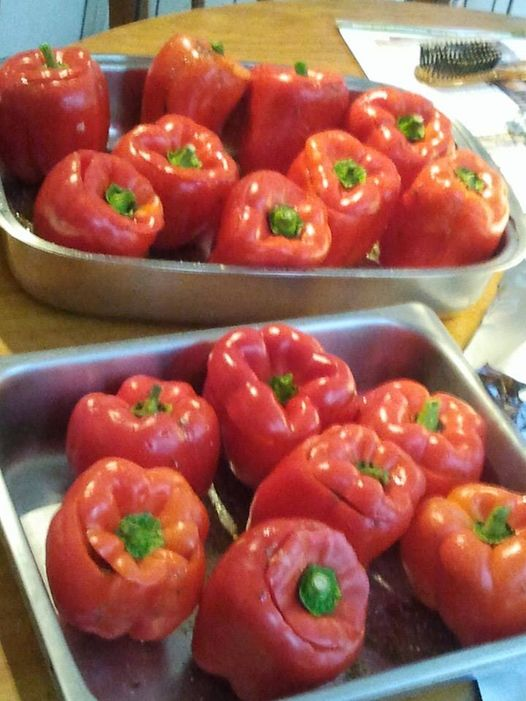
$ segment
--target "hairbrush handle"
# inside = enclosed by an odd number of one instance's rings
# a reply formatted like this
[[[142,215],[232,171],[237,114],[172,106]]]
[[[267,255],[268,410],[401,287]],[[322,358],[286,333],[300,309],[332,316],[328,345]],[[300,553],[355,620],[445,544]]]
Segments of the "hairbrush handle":
[[[519,62],[511,64],[499,66],[489,70],[481,71],[459,75],[443,75],[434,73],[428,69],[421,66],[415,67],[415,77],[422,82],[435,87],[452,87],[470,84],[499,82],[526,79],[526,62]]]

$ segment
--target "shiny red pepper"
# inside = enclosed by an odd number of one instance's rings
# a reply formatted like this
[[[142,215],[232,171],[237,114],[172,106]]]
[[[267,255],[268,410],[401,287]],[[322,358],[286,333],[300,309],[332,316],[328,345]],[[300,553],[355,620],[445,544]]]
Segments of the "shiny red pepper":
[[[242,172],[264,169],[276,170],[285,174],[293,160],[303,148],[306,138],[312,134],[323,130],[341,127],[350,101],[349,92],[341,76],[335,73],[310,69],[302,63],[297,63],[295,67],[260,64],[253,67],[248,94],[248,113],[241,140],[239,159]]]
[[[429,607],[437,611],[447,625],[464,645],[484,643],[508,636],[526,632],[526,495],[484,483],[469,483],[456,488],[446,497],[432,497],[422,502],[412,523],[401,542],[401,553],[404,566],[418,598]]]
[[[240,480],[250,487],[255,487],[271,471],[281,458],[306,438],[320,432],[331,424],[351,420],[355,413],[355,382],[349,366],[341,359],[326,352],[314,337],[283,324],[271,324],[259,329],[249,327],[233,329],[216,342],[209,356],[206,379],[203,394],[215,409],[219,419],[224,449],[234,472]]]
[[[207,239],[215,235],[225,199],[232,186],[238,179],[238,168],[215,133],[184,116],[173,114],[162,117],[153,124],[140,124],[122,136],[112,152],[127,160],[152,183],[162,202],[165,216],[165,225],[156,239],[156,249],[172,250],[197,239]]]
[[[61,506],[53,518],[46,538],[46,571],[51,592],[60,616],[67,622],[83,631],[110,639],[126,635],[139,640],[159,640],[165,638],[187,618],[198,603],[205,575],[204,543],[210,526],[206,509],[180,473],[166,468],[145,469],[129,460],[110,457],[96,462],[76,479],[66,493]]]
[[[39,49],[22,52],[6,60],[0,68],[0,156],[8,171],[26,183],[39,183],[53,166],[71,152],[80,149],[105,150],[107,142],[110,118],[108,89],[105,77],[99,66],[86,49],[75,47],[53,50],[45,44]]]
[[[447,494],[451,489],[459,484],[480,479],[485,457],[484,445],[486,428],[484,420],[469,404],[457,397],[444,392],[430,392],[421,384],[413,380],[401,379],[387,382],[365,393],[357,418],[358,422],[371,428],[383,439],[393,441],[406,451],[425,472],[427,481],[426,494]]]
[[[356,424],[332,425],[322,433],[309,438],[282,459],[256,489],[250,508],[249,528],[270,518],[289,517],[302,517],[316,519],[342,532],[355,550],[359,560],[366,567],[375,558],[396,542],[406,530],[413,516],[415,508],[425,491],[426,480],[423,472],[406,453],[393,442],[380,440],[373,430]]]
[[[466,265],[483,261],[491,257],[499,246],[509,218],[508,187],[498,171],[490,166],[477,154],[467,149],[458,149],[454,155],[438,159],[424,167],[411,186],[403,195],[381,244],[379,261],[386,266],[430,267]]]
[[[319,197],[327,205],[329,226],[331,231],[331,247],[323,265],[334,266],[347,266],[359,263],[381,237],[390,219],[400,191],[400,177],[394,164],[387,156],[363,144],[344,130],[329,130],[313,135],[306,140],[305,147],[292,163],[287,175],[305,190]]]
[[[377,149],[389,157],[395,164],[401,177],[402,191],[408,187],[425,164],[434,159],[453,152],[455,146],[451,122],[447,117],[434,107],[431,101],[420,95],[392,87],[380,87],[366,90],[351,103],[346,120],[347,129],[362,142]]]
[[[251,71],[226,56],[222,44],[182,34],[175,34],[165,43],[154,57],[146,77],[143,93],[141,118],[141,122],[153,122],[165,114],[182,114],[219,134],[226,120],[242,97],[249,83]]]
[[[150,182],[125,160],[114,155],[88,150],[79,150],[71,153],[56,164],[46,177],[38,192],[34,208],[33,222],[35,233],[47,240],[70,248],[97,253],[135,257],[145,256],[164,223],[162,205]]]
[[[307,193],[282,174],[274,171],[257,171],[242,178],[232,189],[223,209],[220,227],[208,262],[254,266],[305,268],[316,267],[323,263],[329,250],[331,239],[331,234],[328,223],[326,207],[318,197]]]
[[[342,534],[319,522],[306,519],[274,519],[246,531],[225,552],[207,582],[201,600],[193,633],[192,650],[195,661],[204,671],[226,678],[241,701],[265,701],[290,695],[330,681],[347,668],[358,656],[363,642],[369,587],[368,579],[353,550]]]
[[[163,381],[150,376],[134,375],[123,382],[115,395],[102,392],[93,392],[84,396],[76,403],[69,420],[66,438],[66,454],[70,465],[78,473],[86,469],[95,461],[109,455],[127,458],[146,468],[163,466],[179,470],[199,495],[204,495],[210,486],[218,464],[220,444],[219,427],[215,413],[206,400],[198,396],[189,383],[178,381]]]

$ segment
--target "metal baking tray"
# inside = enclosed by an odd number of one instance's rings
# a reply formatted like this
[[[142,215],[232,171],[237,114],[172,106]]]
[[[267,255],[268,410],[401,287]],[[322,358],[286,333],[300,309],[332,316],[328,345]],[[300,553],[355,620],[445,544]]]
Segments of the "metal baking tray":
[[[193,260],[134,259],[81,252],[55,245],[36,237],[16,213],[29,211],[34,193],[28,188],[23,188],[4,177],[0,182],[0,228],[4,228],[8,264],[19,284],[36,299],[56,307],[83,314],[209,326],[303,315],[313,315],[415,301],[425,303],[439,313],[446,313],[466,308],[478,299],[493,273],[507,269],[517,264],[526,253],[526,241],[522,213],[515,197],[511,192],[511,217],[501,248],[491,260],[468,266],[433,269],[381,269],[377,267],[330,268],[302,271],[268,269],[206,263]],[[112,119],[109,142],[111,146],[120,135],[139,122],[141,95],[149,58],[117,55],[96,55],[109,83]],[[458,144],[470,148],[491,161],[479,142],[459,124],[455,124],[455,136]],[[349,77],[346,82],[352,91],[361,91],[374,85],[370,81]]]
[[[124,378],[135,373],[146,373],[163,378],[180,378],[191,382],[198,391],[202,386],[208,353],[212,344],[226,329],[211,329],[130,341],[11,356],[0,359],[0,523],[37,628],[63,698],[67,701],[134,701],[139,698],[151,701],[234,701],[228,685],[201,672],[192,661],[190,651],[192,618],[163,642],[141,644],[127,638],[107,642],[60,623],[47,591],[44,564],[44,544],[49,521],[72,478],[63,452],[67,420],[76,401],[88,391],[114,392]],[[311,701],[370,701],[405,694],[434,685],[466,679],[493,679],[505,666],[507,683],[513,679],[513,667],[526,661],[526,634],[477,647],[461,649],[436,615],[418,603],[411,594],[395,547],[373,562],[370,570],[371,592],[365,645],[357,663],[332,683],[296,698]],[[433,311],[417,302],[374,310],[288,320],[290,324],[316,336],[328,350],[349,362],[361,391],[382,381],[405,375],[424,383],[432,390],[452,391],[473,405],[488,422],[487,461],[484,478],[518,490],[526,490],[526,455],[518,434],[490,398]],[[250,494],[222,464],[215,481],[216,492],[239,530],[245,526]],[[207,499],[211,517],[211,532],[206,546],[210,567],[231,541],[231,531]],[[523,701],[523,693],[502,695],[508,701]]]

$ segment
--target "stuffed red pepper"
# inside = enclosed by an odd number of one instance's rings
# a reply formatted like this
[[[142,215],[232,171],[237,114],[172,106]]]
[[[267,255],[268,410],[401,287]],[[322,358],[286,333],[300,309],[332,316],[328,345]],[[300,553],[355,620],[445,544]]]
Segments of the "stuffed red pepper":
[[[160,640],[168,635],[191,614],[200,597],[205,571],[204,543],[209,525],[206,509],[180,473],[166,468],[144,469],[135,463],[119,458],[107,458],[95,463],[78,477],[65,494],[63,502],[51,522],[46,541],[46,569],[50,589],[60,616],[67,622],[83,631],[110,639],[126,635],[139,640]]]
[[[199,495],[205,494],[212,482],[218,463],[220,446],[219,425],[214,411],[207,401],[197,395],[189,383],[178,381],[164,381],[146,375],[135,375],[124,381],[115,395],[102,392],[93,392],[84,396],[76,403],[69,420],[66,438],[66,454],[70,465],[79,474],[98,459],[111,455],[127,458],[146,468],[165,466],[179,471]]]
[[[0,68],[0,157],[10,173],[27,183],[39,183],[52,167],[71,152],[80,149],[105,150],[107,142],[110,118],[108,89],[105,77],[97,63],[86,49],[75,47],[54,50],[46,44],[37,49],[19,53],[6,60]]]
[[[413,380],[401,379],[384,383],[368,392],[361,398],[362,402],[356,421],[370,427],[384,440],[392,440],[408,453],[425,472],[427,485],[425,494],[446,494],[454,487],[464,482],[480,480],[486,454],[484,445],[486,429],[484,420],[468,403],[453,395],[443,392],[430,393],[424,385]]]
[[[416,594],[422,602],[439,613],[443,620],[464,645],[483,643],[507,636],[526,632],[526,496],[497,486],[481,483],[472,483],[458,486],[446,497],[433,497],[422,502],[410,527],[401,542],[401,552],[404,565]]]
[[[252,70],[247,97],[247,115],[241,138],[239,160],[242,172],[264,169],[276,170],[285,174],[293,160],[303,148],[306,138],[312,134],[323,130],[342,127],[350,99],[348,90],[341,76],[333,72],[316,70],[307,67],[304,63],[298,62],[294,67],[263,64],[256,65]]]
[[[203,396],[214,406],[219,419],[224,449],[234,472],[241,481],[250,487],[255,487],[271,471],[281,458],[307,437],[318,433],[331,424],[351,420],[355,413],[356,388],[352,372],[343,360],[326,352],[314,337],[283,324],[271,324],[259,329],[249,327],[233,329],[216,342],[209,356]]]
[[[331,247],[323,265],[336,266],[347,266],[359,263],[381,237],[389,221],[400,190],[400,177],[394,164],[387,156],[363,144],[344,130],[330,130],[315,134],[307,139],[304,148],[292,163],[287,176],[306,191],[319,197],[327,205],[329,226],[331,231]]]
[[[150,182],[129,163],[117,156],[90,150],[80,150],[70,154],[57,163],[47,175],[38,192],[34,207],[33,221],[35,233],[47,240],[67,247],[89,252],[136,257],[146,256],[164,222],[162,204]]]
[[[458,149],[454,155],[438,159],[424,167],[411,186],[403,195],[381,243],[380,260],[384,266],[430,267],[466,265],[483,261],[491,257],[499,246],[509,218],[509,201],[507,184],[498,171],[490,166],[477,154],[467,149]]]
[[[197,239],[207,240],[215,235],[226,196],[234,183],[238,180],[238,168],[215,133],[182,115],[171,114],[163,117],[153,124],[141,124],[122,136],[116,145],[113,152],[127,160],[152,183],[162,202],[165,216],[165,224],[156,239],[156,249],[172,250]]]
[[[268,521],[243,533],[223,555],[205,586],[194,628],[192,647],[194,660],[204,671],[226,678],[238,697],[244,701],[264,701],[290,695],[327,682],[345,670],[358,657],[363,641],[369,586],[367,574],[343,535],[321,523],[306,519],[278,519]]]
[[[331,237],[326,207],[319,198],[306,192],[282,174],[274,171],[258,171],[245,176],[232,188],[223,209],[219,231],[208,262],[268,267],[311,268],[321,265],[329,252]]]
[[[392,442],[380,440],[371,429],[354,424],[332,426],[319,435],[309,438],[282,459],[274,469],[259,485],[255,492],[250,508],[249,523],[250,527],[270,518],[287,517],[301,517],[317,519],[342,532],[353,547],[361,563],[367,568],[371,561],[396,542],[406,530],[412,518],[416,506],[425,491],[425,477],[423,472],[405,452]]]
[[[381,87],[366,90],[351,103],[346,120],[347,129],[361,141],[387,155],[395,164],[401,177],[402,190],[407,188],[426,163],[454,151],[455,146],[451,122],[447,117],[434,107],[431,101],[418,94],[391,87]]]

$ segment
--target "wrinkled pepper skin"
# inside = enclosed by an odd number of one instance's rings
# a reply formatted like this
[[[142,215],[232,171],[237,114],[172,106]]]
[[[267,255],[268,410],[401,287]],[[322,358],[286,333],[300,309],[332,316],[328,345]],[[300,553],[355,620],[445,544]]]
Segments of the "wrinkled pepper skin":
[[[301,75],[291,66],[280,66],[269,64],[259,64],[252,69],[250,82],[247,94],[247,113],[238,156],[242,173],[261,169],[274,170],[286,174],[293,160],[303,148],[306,138],[319,131],[341,127],[350,101],[349,91],[340,75],[332,72],[307,69],[306,75]]]
[[[89,150],[72,152],[53,167],[40,187],[35,201],[33,221],[35,233],[46,240],[69,248],[96,253],[134,257],[145,257],[164,223],[162,204],[150,182],[129,163],[115,155]],[[136,203],[136,209],[129,215],[118,212],[106,200],[105,193],[113,184],[132,192]]]
[[[77,474],[85,470],[95,461],[109,455],[127,458],[146,468],[169,467],[180,472],[199,495],[204,495],[210,487],[218,465],[220,446],[219,424],[214,411],[207,401],[197,395],[189,383],[178,381],[163,381],[147,375],[134,375],[124,381],[115,395],[102,392],[93,392],[83,396],[76,404],[69,419],[66,436],[66,454],[70,465]]]
[[[41,50],[36,49],[19,53],[6,60],[0,68],[0,157],[9,172],[25,183],[39,183],[52,167],[70,153],[80,149],[105,150],[108,137],[110,118],[108,89],[105,77],[97,63],[86,49],[78,47],[55,50],[54,55],[60,66],[48,69]]]
[[[221,47],[204,39],[176,33],[165,43],[154,57],[147,73],[143,92],[141,112],[141,121],[146,123],[155,121],[166,114],[180,114],[189,117],[199,124],[220,134],[225,122],[243,96],[250,80],[250,71],[221,52]]]
[[[431,267],[468,265],[489,259],[496,251],[500,243],[509,218],[509,201],[507,184],[498,171],[490,166],[477,154],[467,149],[458,149],[454,155],[439,159],[428,165],[421,171],[411,186],[403,195],[381,244],[380,260],[384,266]]]
[[[206,240],[215,236],[226,197],[239,176],[237,165],[227,152],[219,137],[212,131],[183,115],[172,114],[162,117],[153,124],[140,124],[122,136],[115,146],[113,152],[127,160],[152,183],[162,202],[165,216],[165,225],[156,238],[155,248],[171,251],[198,239]],[[184,162],[170,163],[169,154],[175,154],[182,149],[194,154],[199,165],[189,165]]]
[[[244,176],[231,190],[224,206],[219,230],[208,262],[217,263],[267,267],[312,268],[320,266],[326,258],[331,244],[331,234],[326,207],[319,198],[306,192],[281,173],[261,170]],[[282,235],[273,231],[269,222],[272,209],[283,205],[293,208],[301,223],[301,227],[295,235]]]
[[[346,119],[346,128],[359,140],[385,154],[394,162],[401,177],[402,191],[408,187],[426,163],[439,157],[453,153],[455,146],[451,121],[433,106],[432,102],[420,95],[392,87],[380,87],[366,90],[351,102]],[[409,138],[399,126],[399,119],[415,117],[421,124],[421,129],[414,134],[409,133]]]
[[[141,641],[163,639],[190,615],[197,604],[201,593],[205,571],[204,543],[209,529],[207,510],[180,473],[166,468],[144,469],[135,463],[119,458],[107,458],[95,463],[75,480],[66,493],[62,505],[51,521],[46,542],[46,568],[50,589],[59,613],[63,620],[85,632],[111,639],[126,635]],[[124,519],[132,515],[157,519],[163,543],[140,558],[129,552],[125,542],[117,533]]]
[[[454,487],[460,484],[479,480],[484,466],[486,425],[484,419],[468,404],[456,396],[443,392],[431,393],[421,384],[413,380],[402,379],[386,382],[362,395],[357,422],[370,427],[384,440],[390,440],[398,444],[424,470],[426,477],[426,495],[445,495]],[[419,418],[420,412],[436,405],[436,426],[427,427]]]
[[[194,660],[205,671],[226,678],[241,701],[265,701],[303,691],[333,679],[356,659],[362,646],[369,589],[368,579],[353,550],[342,534],[318,522],[305,519],[277,519],[268,521],[245,532],[227,550],[212,573],[205,587],[195,623],[192,646]],[[299,583],[306,568],[312,564],[332,569],[336,577],[341,595],[334,610],[318,617],[304,607],[298,595]]]
[[[446,624],[455,634],[463,645],[478,644],[526,632],[526,496],[500,487],[483,483],[469,483],[453,489],[447,497],[432,497],[422,502],[411,525],[400,543],[403,563],[416,594],[423,603],[438,612]],[[500,511],[500,517],[506,516],[503,532],[490,528],[492,544],[480,535],[481,525]]]
[[[325,266],[350,266],[360,263],[376,242],[380,240],[389,222],[400,191],[400,177],[394,164],[387,156],[363,144],[350,134],[342,130],[330,130],[315,134],[307,139],[304,148],[292,163],[287,176],[306,191],[319,197],[327,206],[329,226],[331,231],[331,247],[324,262]]]
[[[319,435],[309,438],[281,460],[275,468],[260,484],[254,494],[250,509],[249,527],[271,518],[286,517],[300,517],[316,519],[343,533],[354,549],[360,562],[367,568],[373,559],[389,548],[403,535],[413,516],[415,508],[425,491],[425,477],[423,472],[404,451],[391,441],[381,441],[371,429],[354,424],[334,425]]]
[[[272,470],[282,457],[309,436],[319,433],[330,424],[351,421],[355,413],[356,386],[351,370],[343,360],[326,352],[314,337],[283,324],[269,324],[260,329],[245,327],[235,329],[227,333],[216,342],[209,356],[203,395],[215,409],[219,419],[224,449],[235,475],[246,485],[253,489]],[[290,385],[290,393],[279,398],[280,382]]]

